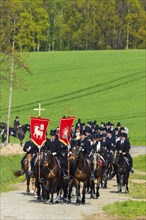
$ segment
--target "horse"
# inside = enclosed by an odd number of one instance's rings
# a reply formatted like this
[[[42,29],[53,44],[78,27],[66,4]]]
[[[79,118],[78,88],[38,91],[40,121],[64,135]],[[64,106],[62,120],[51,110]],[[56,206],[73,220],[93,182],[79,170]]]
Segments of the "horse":
[[[72,173],[73,178],[69,185],[69,187],[68,200],[71,201],[71,194],[73,186],[75,186],[76,190],[76,204],[80,204],[81,201],[83,205],[84,203],[85,205],[85,197],[86,189],[89,188],[90,184],[91,164],[89,160],[83,155],[82,149],[81,147],[77,147],[72,151],[72,155],[70,159],[71,159],[74,161],[72,167],[71,173]],[[80,182],[84,183],[83,184],[82,196],[82,200],[80,201],[79,197],[80,195]]]
[[[90,152],[92,153],[91,155],[93,163],[93,169],[95,180],[89,180],[91,181],[90,186],[91,190],[90,194],[91,192],[91,198],[94,198],[94,193],[97,199],[100,196],[99,191],[100,186],[102,182],[102,162],[100,158],[99,154],[98,154],[95,152]],[[96,187],[96,192],[95,190]]]
[[[62,180],[63,180],[62,176],[62,172],[59,160],[58,161],[57,157],[52,155],[51,151],[47,150],[44,153],[42,167],[43,165],[44,175],[44,183],[45,187],[47,184],[46,191],[46,198],[51,200],[50,201],[50,203],[54,203],[54,195],[55,191],[57,193],[57,197],[59,196],[59,192],[62,186]],[[68,197],[67,196],[67,189],[63,188],[64,192],[64,198]],[[50,199],[50,194],[51,194],[51,198]],[[57,200],[56,202],[58,202]]]
[[[113,168],[110,160],[109,153],[106,147],[105,147],[104,151],[101,153],[100,154],[100,158],[102,161],[102,185],[101,183],[102,187],[103,188],[107,188],[107,181],[110,176],[111,176],[111,172]]]
[[[118,193],[122,193],[122,186],[125,186],[125,193],[128,193],[129,192],[128,185],[129,174],[130,170],[130,166],[128,162],[128,159],[123,155],[122,151],[118,151],[115,156],[115,166],[117,181],[118,188],[117,191]]]
[[[34,175],[36,180],[37,194],[37,200],[41,201],[41,199],[45,200],[51,200],[48,202],[53,203],[54,203],[54,194],[56,191],[59,196],[59,191],[61,187],[60,185],[61,181],[61,169],[60,164],[57,158],[53,156],[51,152],[46,150],[42,152],[41,153],[36,160],[33,170]],[[42,190],[42,196],[41,193],[41,188]],[[50,195],[51,193],[51,197],[50,199]]]
[[[32,195],[36,194],[35,193],[35,179],[34,177],[30,177],[29,172],[31,168],[31,166],[30,162],[32,158],[33,154],[27,154],[24,156],[25,158],[22,165],[23,167],[24,173],[26,177],[26,186],[27,184],[26,190],[26,194],[29,195],[31,194]],[[24,174],[20,171],[15,171],[14,174],[17,178],[18,177]],[[31,183],[31,191],[30,188],[30,181]]]
[[[10,127],[9,128],[9,138],[8,138],[10,141],[10,136],[12,136],[19,139],[20,141],[21,146],[23,142],[23,140],[25,137],[27,131],[30,131],[30,126],[29,124],[25,124],[20,126],[19,126],[16,131],[17,132],[14,132],[14,128]],[[1,135],[1,140],[3,144],[6,140],[7,130],[7,124],[5,123],[0,123]]]

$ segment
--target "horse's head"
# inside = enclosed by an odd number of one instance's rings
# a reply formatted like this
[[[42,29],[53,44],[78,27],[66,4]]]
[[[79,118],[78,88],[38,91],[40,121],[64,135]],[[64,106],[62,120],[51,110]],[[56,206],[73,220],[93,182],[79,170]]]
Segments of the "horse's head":
[[[51,159],[52,159],[53,156],[52,155],[51,151],[46,149],[43,153],[43,167],[48,167]]]
[[[77,146],[73,148],[72,152],[71,159],[75,159],[79,158],[79,157],[82,153],[82,148],[79,146]]]

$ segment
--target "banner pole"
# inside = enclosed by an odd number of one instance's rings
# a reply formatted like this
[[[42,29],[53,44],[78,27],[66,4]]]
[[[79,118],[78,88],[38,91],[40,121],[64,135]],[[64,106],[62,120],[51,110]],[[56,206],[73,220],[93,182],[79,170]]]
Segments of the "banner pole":
[[[38,161],[38,182],[40,182],[40,146],[37,148],[39,148]]]
[[[68,178],[70,178],[70,159],[69,158],[70,154],[69,153],[70,153],[69,149],[69,145],[68,144]]]

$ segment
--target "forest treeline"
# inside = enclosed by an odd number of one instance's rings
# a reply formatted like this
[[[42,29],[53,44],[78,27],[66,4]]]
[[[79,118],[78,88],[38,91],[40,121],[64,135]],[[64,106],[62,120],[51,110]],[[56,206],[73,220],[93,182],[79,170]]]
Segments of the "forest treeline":
[[[146,40],[146,0],[1,0],[0,4],[1,16],[0,28],[1,30],[1,49],[3,53],[10,46],[11,48],[11,43],[15,41],[15,49],[19,51],[42,51],[53,51],[76,50],[89,50],[112,49],[122,49],[145,48]]]

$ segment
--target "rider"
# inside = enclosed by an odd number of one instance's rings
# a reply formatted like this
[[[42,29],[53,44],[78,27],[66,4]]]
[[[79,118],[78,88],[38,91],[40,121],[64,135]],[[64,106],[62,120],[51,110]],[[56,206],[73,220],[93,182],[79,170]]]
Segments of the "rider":
[[[19,116],[16,116],[14,121],[14,125],[12,131],[12,135],[17,136],[18,132],[18,129],[21,125],[19,121]]]
[[[131,167],[130,172],[134,173],[134,169],[132,168],[133,164],[133,160],[129,152],[131,147],[130,145],[130,141],[128,140],[127,135],[128,134],[124,133],[121,135],[121,139],[118,143],[117,141],[116,149],[118,150],[122,150],[124,156],[128,158],[130,167],[130,169]]]
[[[46,149],[51,151],[52,155],[58,158],[60,161],[63,174],[63,178],[66,179],[68,178],[66,174],[65,173],[66,166],[67,156],[67,148],[64,144],[59,141],[58,135],[56,135],[56,130],[51,130],[50,133],[50,139],[47,140],[45,144]]]
[[[116,144],[115,150],[118,151],[116,150],[120,151],[118,150],[122,151],[122,152],[124,156],[124,157],[128,158],[128,160],[130,168],[130,172],[133,173],[134,173],[134,170],[132,166],[133,166],[133,160],[129,152],[131,147],[130,145],[130,141],[128,140],[127,135],[128,134],[124,133],[122,134],[121,135],[121,140],[119,140]],[[115,174],[115,170],[114,170],[111,175],[111,178],[113,178]]]
[[[28,154],[32,154],[33,157],[32,157],[30,165],[31,167],[30,166],[30,170],[29,174],[31,175],[32,174],[32,170],[34,165],[34,161],[39,150],[37,146],[33,143],[31,139],[30,140],[25,142],[23,149],[24,152],[26,152],[25,156],[22,158],[21,162],[21,166],[22,170],[21,173],[24,174],[24,168],[23,163],[24,165],[24,160],[25,160]]]
[[[91,160],[89,157],[91,150],[91,144],[87,136],[85,135],[87,134],[86,129],[84,130],[82,130],[80,136],[81,137],[80,140],[80,145],[82,149],[83,155],[85,157],[90,159]],[[90,169],[91,175],[90,177],[92,181],[93,180],[95,179],[93,169],[92,168],[94,167],[91,166],[91,171]]]

